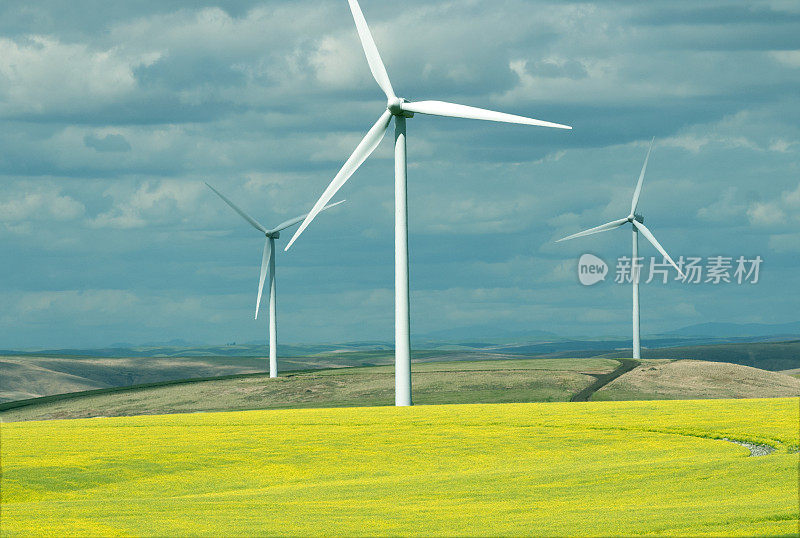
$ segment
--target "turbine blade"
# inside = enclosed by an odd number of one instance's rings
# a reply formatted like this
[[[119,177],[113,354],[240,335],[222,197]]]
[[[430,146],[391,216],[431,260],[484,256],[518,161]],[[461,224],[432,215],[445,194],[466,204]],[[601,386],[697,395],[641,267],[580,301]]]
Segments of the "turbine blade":
[[[257,319],[265,281],[267,270],[272,254],[272,250],[270,242],[270,238],[267,238],[265,242],[262,258],[262,262],[261,267],[255,314],[255,319]]]
[[[309,214],[305,214],[301,215],[283,222],[276,227],[271,230],[270,229],[270,233],[279,232],[300,222]],[[326,206],[319,212],[321,212],[341,204],[345,202],[345,200],[342,200],[335,203]]]
[[[631,209],[631,214],[633,214],[637,208],[640,195],[642,187],[643,181],[650,154],[653,146],[654,140],[654,136],[650,144],[638,181],[635,190],[632,200]]]
[[[408,112],[450,117],[482,120],[530,125],[566,129],[573,129],[570,126],[509,114],[463,105],[456,104],[439,101],[420,101],[418,102],[403,102],[401,106],[402,110]]]
[[[383,138],[391,121],[392,115],[389,109],[385,111],[365,136],[345,163],[319,199],[304,219],[285,249],[287,251],[311,222],[327,203],[375,149]]]
[[[627,218],[617,220],[603,224],[599,226],[576,233],[558,240],[555,242],[560,242],[576,238],[578,237],[590,235],[614,229],[628,222]]]
[[[660,244],[651,232],[644,224],[634,220],[633,224],[664,257],[678,272],[681,277],[686,278],[679,267]]]
[[[206,182],[205,184],[213,191],[226,203],[255,228],[263,233],[267,233],[266,227],[264,227],[249,215],[237,206],[230,200]]]
[[[359,37],[371,71],[374,78],[380,87],[386,95],[387,99],[394,99],[395,95],[386,70],[366,21],[357,0],[348,0],[349,4],[357,29]]]

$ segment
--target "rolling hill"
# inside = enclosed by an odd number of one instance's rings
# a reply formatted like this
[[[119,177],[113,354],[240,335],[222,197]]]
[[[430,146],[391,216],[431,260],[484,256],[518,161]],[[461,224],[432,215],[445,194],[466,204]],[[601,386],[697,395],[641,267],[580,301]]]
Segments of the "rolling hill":
[[[646,359],[690,359],[737,364],[772,371],[777,371],[800,368],[800,340],[791,340],[787,341],[747,343],[731,343],[642,349],[642,357]],[[609,357],[620,356],[618,352],[604,353],[596,355]]]
[[[640,365],[630,359],[593,358],[589,359],[522,359],[479,361],[418,362],[412,364],[414,403],[424,405],[439,404],[570,401],[593,399],[620,400],[787,397],[800,395],[800,378],[738,365],[693,361],[645,361]],[[272,380],[263,373],[125,388],[106,389],[0,405],[0,420],[10,421],[236,410],[370,406],[393,405],[394,378],[392,365],[294,372]]]
[[[42,399],[21,407],[7,408],[20,403],[8,403],[0,407],[0,418],[5,421],[102,416],[121,416],[164,413],[256,409],[392,405],[394,401],[394,379],[393,366],[376,366],[291,373],[272,380],[264,373],[200,381],[79,393],[66,398]],[[597,376],[610,373],[620,366],[619,361],[608,359],[515,359],[484,361],[419,362],[412,364],[415,404],[451,403],[557,401],[569,401],[572,396],[595,381]]]
[[[0,403],[36,397],[94,389],[119,387],[186,379],[194,379],[262,372],[266,369],[267,359],[260,355],[243,355],[263,350],[263,346],[225,346],[214,348],[157,348],[137,349],[135,356],[114,355],[134,350],[112,350],[104,356],[99,349],[89,355],[23,354],[0,356]],[[627,342],[587,342],[556,342],[519,345],[513,344],[465,344],[436,349],[414,351],[412,355],[414,362],[426,362],[593,357],[617,358],[625,356],[626,350],[612,350],[616,346],[625,346]],[[642,351],[645,358],[691,359],[740,364],[766,370],[780,371],[800,368],[800,340],[792,341],[701,345],[646,349]],[[290,347],[289,352],[307,351],[303,356],[280,356],[280,372],[394,364],[391,349],[375,349],[373,344],[351,344],[335,348],[322,346]],[[155,355],[141,355],[148,351]]]
[[[262,356],[219,355],[215,356],[144,356],[122,357],[111,356],[12,355],[0,357],[0,403],[17,400],[94,389],[120,387],[177,380],[196,379],[262,372],[268,369],[268,359]],[[381,350],[356,351],[347,348],[339,350],[299,357],[280,357],[281,372],[316,369],[324,369],[393,364],[394,359],[391,351]],[[513,354],[469,350],[449,351],[442,350],[428,351],[413,351],[414,361],[497,360],[520,357]]]
[[[800,396],[800,379],[788,375],[735,364],[690,360],[646,360],[637,368],[612,381],[593,394],[592,400],[640,400],[673,399],[735,398]]]

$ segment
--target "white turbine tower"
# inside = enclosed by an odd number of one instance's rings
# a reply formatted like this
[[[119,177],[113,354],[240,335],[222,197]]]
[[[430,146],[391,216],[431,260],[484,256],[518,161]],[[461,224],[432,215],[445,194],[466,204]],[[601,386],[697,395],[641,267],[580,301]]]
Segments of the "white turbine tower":
[[[633,308],[632,318],[633,326],[633,358],[638,360],[641,356],[640,343],[639,285],[639,277],[637,265],[638,251],[638,235],[640,231],[647,239],[679,273],[683,277],[682,271],[643,223],[644,217],[636,211],[641,191],[645,172],[653,145],[654,138],[650,144],[632,199],[629,216],[560,239],[555,242],[559,242],[594,234],[614,229],[628,223],[632,224],[632,262]]]
[[[408,256],[407,203],[406,118],[411,118],[415,113],[569,129],[568,126],[467,106],[438,101],[410,102],[395,95],[385,68],[357,0],[348,0],[360,40],[373,76],[387,98],[386,109],[356,148],[314,206],[287,246],[286,251],[326,204],[376,148],[384,136],[393,117],[395,122],[395,401],[397,406],[411,406],[410,338]]]
[[[266,236],[262,259],[255,314],[257,320],[267,271],[269,272],[270,291],[269,300],[269,344],[270,374],[271,378],[277,377],[277,335],[276,302],[275,259],[274,250],[274,241],[279,238],[281,231],[299,223],[308,215],[306,214],[287,220],[269,230],[254,219],[208,183],[205,184],[213,191],[226,203],[256,229]],[[322,207],[321,212],[344,202],[344,200]]]

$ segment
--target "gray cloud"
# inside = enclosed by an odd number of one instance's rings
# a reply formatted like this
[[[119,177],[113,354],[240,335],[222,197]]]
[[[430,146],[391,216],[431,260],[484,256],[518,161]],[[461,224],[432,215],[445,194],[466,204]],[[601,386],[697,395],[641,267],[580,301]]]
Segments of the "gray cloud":
[[[91,134],[84,135],[84,144],[88,147],[92,148],[100,152],[125,152],[131,150],[131,146],[124,136],[117,134],[108,134],[102,137]]]

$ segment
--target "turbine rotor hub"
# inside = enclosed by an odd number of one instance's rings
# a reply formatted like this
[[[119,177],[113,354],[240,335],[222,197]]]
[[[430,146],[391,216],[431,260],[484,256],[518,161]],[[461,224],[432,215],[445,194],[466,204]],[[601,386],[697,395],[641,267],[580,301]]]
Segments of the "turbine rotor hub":
[[[280,238],[280,232],[278,231],[270,233],[265,234],[267,235],[265,236],[272,239],[276,239]]]
[[[407,101],[402,98],[397,97],[388,100],[387,105],[387,109],[395,116],[402,116],[407,118],[411,118],[415,115],[411,112],[404,111],[402,108],[402,104]]]

